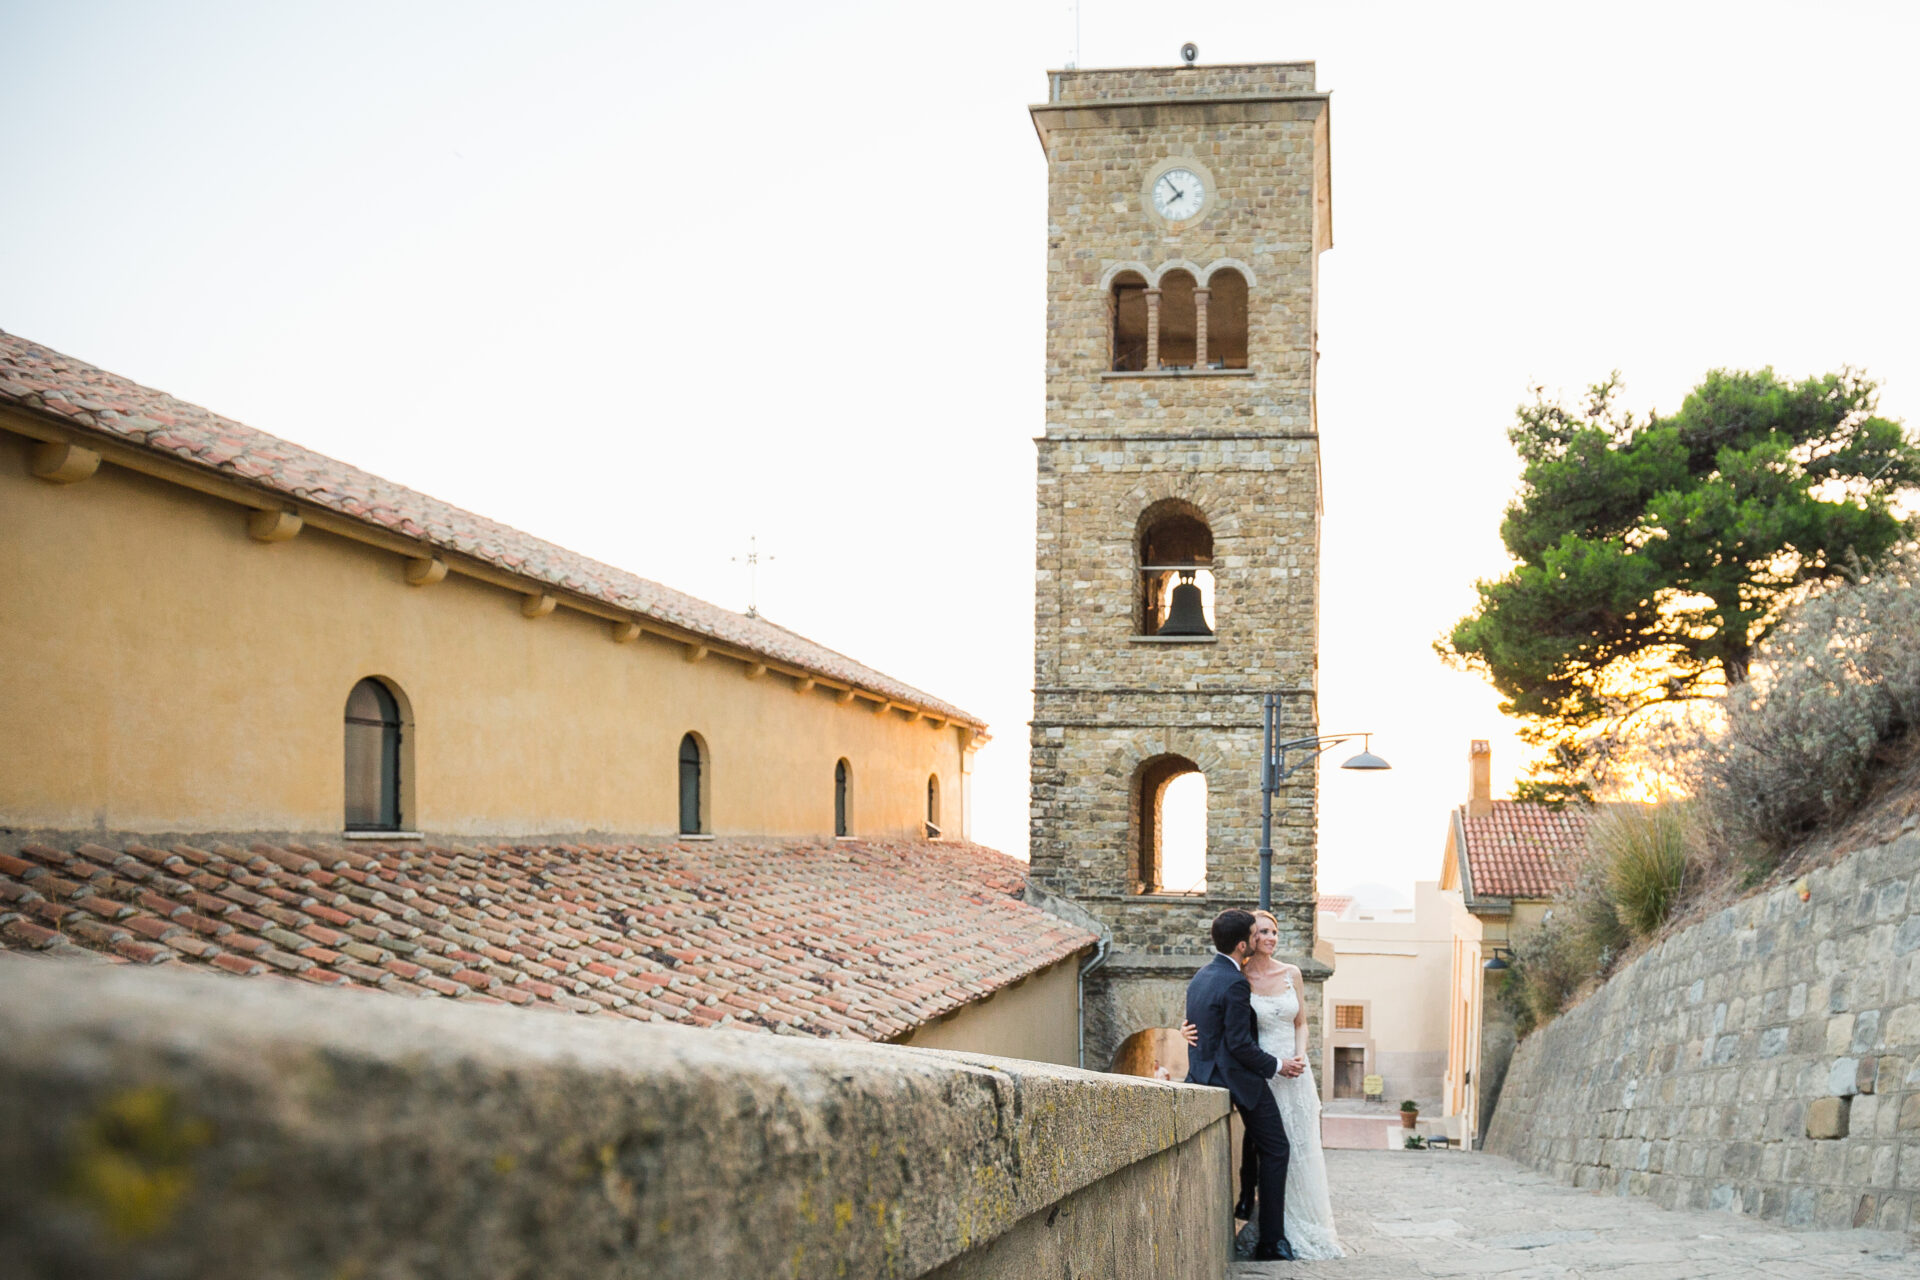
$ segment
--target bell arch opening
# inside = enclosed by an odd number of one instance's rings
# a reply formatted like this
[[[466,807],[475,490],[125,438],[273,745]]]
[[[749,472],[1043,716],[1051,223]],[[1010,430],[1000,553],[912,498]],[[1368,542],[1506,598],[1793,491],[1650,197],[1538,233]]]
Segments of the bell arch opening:
[[[1160,292],[1157,355],[1159,369],[1181,371],[1194,369],[1197,360],[1199,334],[1197,317],[1196,284],[1194,276],[1182,268],[1165,272],[1160,281]]]
[[[1248,287],[1246,278],[1238,271],[1228,266],[1212,271],[1208,281],[1206,367],[1217,369],[1248,369]]]
[[[1128,270],[1116,275],[1110,285],[1107,299],[1111,340],[1110,368],[1115,371],[1144,371],[1147,367],[1148,341],[1148,283],[1140,273]]]
[[[1164,754],[1145,761],[1135,771],[1130,798],[1132,845],[1130,891],[1136,894],[1204,894],[1206,890],[1207,790],[1204,775],[1192,760],[1176,754]]]
[[[1190,503],[1169,500],[1154,504],[1139,518],[1136,544],[1139,569],[1139,588],[1136,602],[1135,635],[1205,638],[1214,634],[1215,583],[1212,568],[1213,536],[1204,515]]]

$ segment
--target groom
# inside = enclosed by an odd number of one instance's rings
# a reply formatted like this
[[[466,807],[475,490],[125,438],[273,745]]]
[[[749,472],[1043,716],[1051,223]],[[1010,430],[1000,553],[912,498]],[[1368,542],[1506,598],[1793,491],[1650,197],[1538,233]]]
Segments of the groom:
[[[1212,922],[1211,935],[1217,954],[1188,984],[1185,1016],[1198,1030],[1198,1045],[1190,1051],[1188,1082],[1227,1088],[1245,1123],[1249,1141],[1259,1151],[1259,1221],[1255,1260],[1292,1260],[1293,1254],[1284,1234],[1284,1195],[1290,1147],[1269,1081],[1276,1073],[1297,1074],[1299,1067],[1291,1061],[1284,1065],[1260,1048],[1254,1036],[1249,983],[1240,970],[1250,955],[1254,915],[1242,909],[1227,909]]]

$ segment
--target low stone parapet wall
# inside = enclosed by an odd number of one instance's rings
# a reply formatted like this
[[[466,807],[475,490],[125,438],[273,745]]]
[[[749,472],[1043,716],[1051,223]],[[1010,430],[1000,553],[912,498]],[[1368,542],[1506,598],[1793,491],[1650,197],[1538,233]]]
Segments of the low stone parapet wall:
[[[1625,967],[1595,993],[1519,1044],[1484,1145],[1579,1185],[1649,1196],[1665,1206],[1732,1210],[1800,1226],[1920,1229],[1920,863],[1920,837],[1912,836],[1856,853],[1798,883],[1748,898],[1681,932]]]
[[[1222,1091],[1133,1080],[1022,1061],[880,1045],[634,1024],[173,973],[0,957],[0,1271],[71,1277],[486,1277],[983,1276],[1221,1277],[1229,1259],[1227,1099]]]

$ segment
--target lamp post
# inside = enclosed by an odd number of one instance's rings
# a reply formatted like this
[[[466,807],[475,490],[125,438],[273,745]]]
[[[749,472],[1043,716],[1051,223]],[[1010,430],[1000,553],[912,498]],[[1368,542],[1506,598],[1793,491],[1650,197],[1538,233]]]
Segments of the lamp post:
[[[1259,908],[1271,912],[1271,873],[1273,852],[1271,847],[1272,799],[1282,784],[1299,769],[1339,743],[1362,738],[1363,750],[1342,764],[1341,768],[1366,771],[1391,769],[1390,763],[1370,752],[1370,733],[1354,733],[1317,736],[1282,742],[1278,741],[1279,696],[1269,692],[1263,697],[1262,833],[1259,853]],[[1290,751],[1301,751],[1300,758],[1290,765],[1286,761]]]

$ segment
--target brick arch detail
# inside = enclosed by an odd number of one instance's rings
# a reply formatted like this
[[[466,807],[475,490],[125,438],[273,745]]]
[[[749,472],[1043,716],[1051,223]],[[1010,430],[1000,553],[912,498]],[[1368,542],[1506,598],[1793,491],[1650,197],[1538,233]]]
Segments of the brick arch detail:
[[[1197,276],[1201,287],[1209,287],[1212,274],[1223,269],[1232,269],[1242,276],[1250,290],[1255,287],[1256,282],[1252,269],[1242,261],[1234,258],[1221,258],[1209,263],[1204,269],[1204,273]]]
[[[1221,269],[1232,269],[1243,277],[1250,289],[1258,283],[1252,268],[1241,259],[1228,257],[1215,260],[1203,266],[1185,258],[1172,259],[1155,268],[1142,261],[1131,260],[1112,263],[1104,269],[1099,279],[1098,290],[1104,292],[1111,288],[1118,275],[1127,272],[1138,273],[1151,287],[1158,288],[1163,277],[1172,270],[1185,270],[1194,277],[1197,287],[1208,287],[1212,275]]]
[[[1162,475],[1155,476],[1117,496],[1111,501],[1110,510],[1113,518],[1129,540],[1138,539],[1140,515],[1155,505],[1167,501],[1183,502],[1197,509],[1206,521],[1217,544],[1222,539],[1238,536],[1240,520],[1234,506],[1204,478],[1188,475]]]
[[[1214,775],[1232,763],[1233,753],[1223,750],[1211,733],[1175,727],[1133,730],[1127,734],[1124,745],[1117,747],[1109,754],[1105,774],[1129,786],[1140,765],[1158,757],[1172,755],[1191,760],[1202,775]],[[1122,788],[1122,802],[1127,798]]]
[[[1118,275],[1130,271],[1138,274],[1151,285],[1157,286],[1157,278],[1153,268],[1143,262],[1135,261],[1126,261],[1113,264],[1106,269],[1100,278],[1099,291],[1103,293],[1110,289]]]
[[[1194,279],[1196,287],[1204,287],[1204,270],[1198,264],[1183,258],[1175,258],[1156,268],[1148,278],[1150,285],[1155,288],[1160,288],[1164,277],[1174,271],[1185,271]]]

